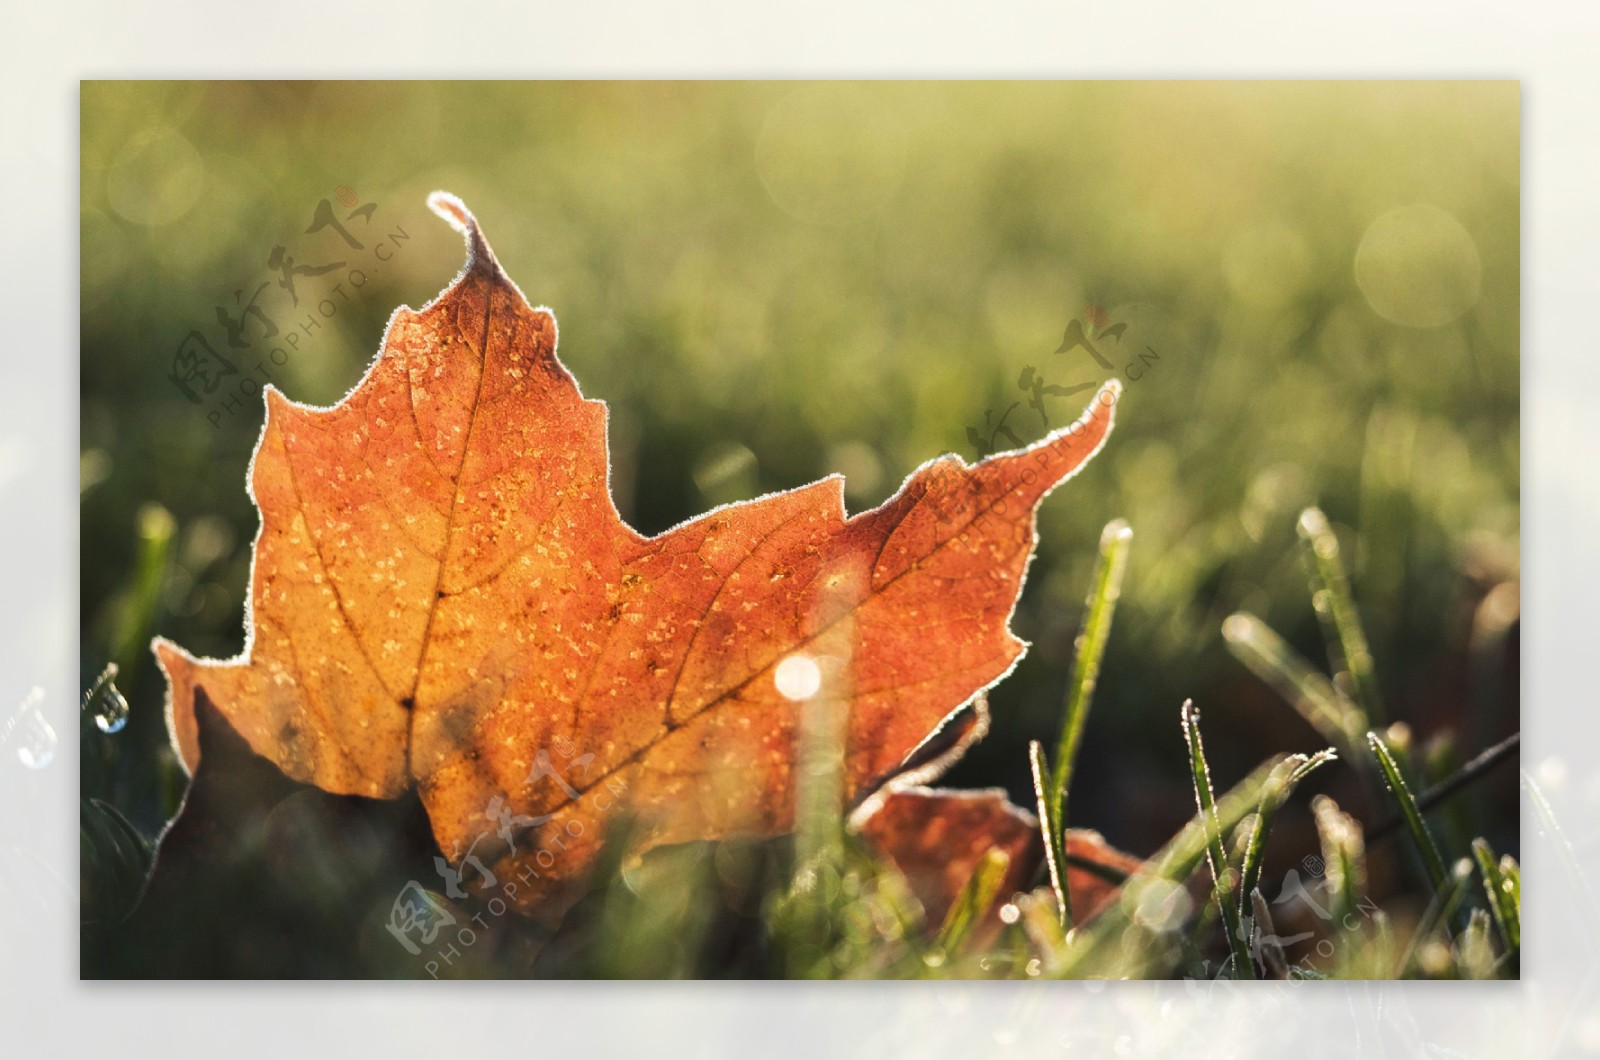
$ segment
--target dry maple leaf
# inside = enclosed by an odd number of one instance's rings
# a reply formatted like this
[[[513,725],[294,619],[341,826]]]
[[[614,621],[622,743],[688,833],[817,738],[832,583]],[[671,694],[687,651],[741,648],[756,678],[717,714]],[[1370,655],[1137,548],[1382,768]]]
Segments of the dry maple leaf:
[[[1036,816],[1010,802],[1003,789],[953,790],[911,786],[888,791],[878,807],[858,825],[860,832],[897,865],[922,905],[928,924],[938,926],[986,852],[995,847],[1009,855],[1008,868],[977,937],[991,937],[999,922],[993,914],[1015,892],[1026,890],[1042,864],[1045,851]],[[1096,831],[1068,828],[1065,835],[1072,908],[1079,922],[1090,918],[1118,890],[1117,878],[1129,876],[1142,866],[1142,860],[1112,848]]]
[[[843,796],[855,802],[895,775],[948,716],[1007,673],[1026,648],[1007,628],[1035,542],[1037,503],[1099,449],[1111,427],[1118,388],[1108,383],[1079,421],[1031,446],[968,466],[957,456],[923,464],[882,507],[847,518],[840,477],[718,509],[649,538],[622,522],[609,493],[605,403],[586,399],[556,355],[557,325],[549,309],[531,307],[497,263],[474,219],[456,198],[435,192],[429,204],[467,237],[467,266],[434,303],[393,314],[379,355],[356,388],[328,410],[293,403],[272,387],[248,482],[262,521],[254,546],[244,651],[232,660],[198,660],[164,639],[153,645],[169,681],[168,724],[186,767],[198,763],[194,694],[201,688],[250,746],[290,777],[335,792],[392,798],[416,783],[441,850],[527,912],[585,873],[598,851],[605,818],[622,806],[650,823],[645,845],[791,829],[801,705],[780,692],[774,672],[789,659],[790,693],[838,704],[843,719]]]

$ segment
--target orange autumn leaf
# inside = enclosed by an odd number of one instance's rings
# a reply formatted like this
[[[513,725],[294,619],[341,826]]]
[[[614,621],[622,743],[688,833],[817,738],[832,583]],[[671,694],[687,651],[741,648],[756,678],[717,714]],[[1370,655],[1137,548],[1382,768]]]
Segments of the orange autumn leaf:
[[[876,810],[859,825],[860,833],[897,866],[922,906],[927,924],[937,928],[988,850],[1002,850],[1010,859],[993,905],[1001,904],[1016,892],[1026,888],[1044,853],[1036,819],[1010,802],[1003,789],[944,790],[919,787],[910,787],[889,792]],[[984,916],[993,912],[993,907],[980,912]]]
[[[955,790],[905,786],[889,792],[858,828],[901,871],[922,906],[929,925],[938,926],[986,852],[996,847],[1009,855],[1008,867],[989,915],[1017,891],[1028,891],[1044,860],[1043,842],[1036,816],[1010,802],[1003,789]],[[1068,828],[1065,843],[1072,908],[1078,921],[1088,919],[1117,891],[1119,881],[1141,868],[1142,860],[1109,846],[1097,831]]]
[[[188,768],[200,758],[193,704],[201,688],[249,745],[290,777],[336,793],[392,798],[416,784],[443,854],[516,886],[506,893],[526,912],[586,872],[597,854],[607,817],[623,807],[649,824],[643,845],[790,831],[794,809],[798,697],[810,692],[842,709],[844,797],[856,801],[894,775],[957,709],[1004,676],[1026,648],[1007,628],[1036,539],[1033,516],[1040,500],[1098,450],[1112,425],[1116,383],[1102,391],[1081,420],[1032,446],[969,465],[953,455],[922,465],[882,507],[847,517],[840,476],[713,511],[649,538],[623,523],[609,493],[605,403],[585,398],[558,356],[554,314],[531,306],[498,264],[474,219],[456,198],[436,192],[429,204],[467,237],[467,266],[433,303],[393,314],[378,357],[348,396],[327,410],[296,404],[271,387],[248,484],[262,521],[254,546],[244,652],[230,660],[198,660],[165,639],[153,645],[169,682],[168,727]]]

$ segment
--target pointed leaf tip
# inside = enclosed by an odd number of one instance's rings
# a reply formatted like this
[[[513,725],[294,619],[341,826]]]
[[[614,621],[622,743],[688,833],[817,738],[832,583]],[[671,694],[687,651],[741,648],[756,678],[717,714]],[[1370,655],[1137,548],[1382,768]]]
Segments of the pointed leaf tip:
[[[460,198],[446,191],[436,190],[429,195],[427,201],[430,208],[464,235],[472,236],[478,232],[478,225],[476,219]]]
[[[480,262],[492,269],[498,270],[498,262],[489,246],[475,217],[460,198],[445,190],[436,190],[429,195],[427,201],[430,208],[466,238],[470,250],[464,272],[469,272]]]

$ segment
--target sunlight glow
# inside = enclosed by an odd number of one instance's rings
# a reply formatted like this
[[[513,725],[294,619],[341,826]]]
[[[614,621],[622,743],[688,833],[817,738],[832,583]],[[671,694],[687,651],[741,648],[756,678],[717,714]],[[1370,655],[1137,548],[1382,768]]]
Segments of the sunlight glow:
[[[777,689],[785,697],[794,701],[810,700],[819,691],[821,683],[821,673],[816,663],[805,655],[796,654],[785,658],[776,669],[774,677]]]

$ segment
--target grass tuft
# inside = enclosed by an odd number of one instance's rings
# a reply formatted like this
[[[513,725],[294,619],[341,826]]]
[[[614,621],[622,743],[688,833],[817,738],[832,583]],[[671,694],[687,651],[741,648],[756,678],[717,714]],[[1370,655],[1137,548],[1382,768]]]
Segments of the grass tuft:
[[[1199,712],[1190,699],[1181,708],[1180,717],[1188,748],[1197,806],[1207,832],[1207,854],[1212,874],[1215,899],[1227,933],[1236,978],[1255,979],[1253,962],[1249,950],[1248,939],[1243,931],[1240,913],[1232,898],[1234,874],[1225,853],[1210,777],[1209,766],[1205,758],[1199,725]]]
[[[1306,776],[1320,766],[1337,759],[1337,753],[1330,748],[1311,755],[1295,754],[1287,757],[1273,770],[1252,820],[1241,868],[1241,894],[1248,895],[1256,889],[1260,881],[1264,858],[1265,843],[1278,811],[1291,795],[1295,786]]]
[[[1509,967],[1515,969],[1519,961],[1520,945],[1520,923],[1519,902],[1520,880],[1516,870],[1516,862],[1508,855],[1497,862],[1487,841],[1480,837],[1472,842],[1472,849],[1489,908],[1502,941]]]

